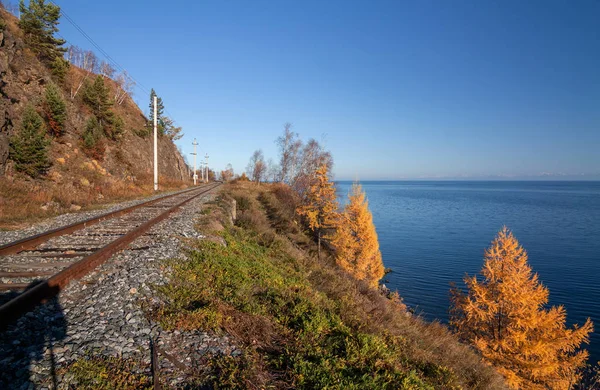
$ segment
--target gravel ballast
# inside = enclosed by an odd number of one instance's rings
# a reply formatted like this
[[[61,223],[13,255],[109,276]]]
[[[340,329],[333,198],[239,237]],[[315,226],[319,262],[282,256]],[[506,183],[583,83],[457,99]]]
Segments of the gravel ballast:
[[[151,286],[164,284],[168,279],[168,270],[164,269],[164,259],[185,257],[182,250],[186,238],[204,238],[195,228],[193,223],[199,215],[202,203],[214,198],[214,192],[195,199],[131,244],[128,249],[118,254],[81,280],[73,282],[55,299],[21,318],[16,324],[0,334],[0,389],[58,388],[78,387],[69,374],[60,369],[81,358],[100,355],[135,359],[143,363],[143,370],[149,369],[151,358],[150,342],[155,339],[160,351],[166,352],[171,359],[158,354],[160,380],[172,388],[187,381],[186,373],[196,369],[197,363],[208,353],[235,355],[240,353],[227,337],[201,332],[166,332],[156,323],[148,319],[143,309],[156,302]],[[27,235],[70,223],[109,211],[105,209],[101,211],[62,216],[27,230]],[[137,201],[114,205],[115,209],[141,202]],[[8,240],[4,231],[0,238],[9,241],[19,238],[17,234]]]
[[[73,213],[67,213],[33,224],[27,228],[15,230],[0,231],[0,245],[2,245],[30,236],[42,233],[54,229],[62,227],[111,212],[115,211],[168,195],[183,191],[181,189],[176,191],[165,192],[155,195],[139,199],[122,202],[114,204],[100,206],[98,209]]]

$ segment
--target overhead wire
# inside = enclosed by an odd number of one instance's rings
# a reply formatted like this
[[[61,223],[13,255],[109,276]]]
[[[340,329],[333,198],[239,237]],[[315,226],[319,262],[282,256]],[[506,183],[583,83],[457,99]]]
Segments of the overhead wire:
[[[96,48],[109,62],[133,81],[137,87],[150,96],[151,92],[144,85],[135,78],[122,66],[113,58],[97,43],[64,11],[64,9],[57,4],[52,0],[47,0],[51,3],[60,8],[61,15],[78,31],[82,34],[82,36]],[[164,109],[174,124],[176,121],[168,110],[163,106]],[[66,40],[62,35],[61,37]]]

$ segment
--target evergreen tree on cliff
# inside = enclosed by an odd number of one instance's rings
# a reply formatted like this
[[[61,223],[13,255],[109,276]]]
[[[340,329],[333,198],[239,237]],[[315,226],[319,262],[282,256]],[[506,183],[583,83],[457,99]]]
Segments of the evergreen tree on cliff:
[[[89,106],[96,117],[103,126],[103,121],[105,122],[110,115],[110,109],[112,105],[108,92],[108,88],[105,86],[103,76],[98,75],[91,84],[86,85],[83,95],[84,102]]]
[[[310,228],[317,238],[318,246],[318,253],[319,259],[321,254],[321,241],[327,229],[332,229],[335,225],[337,215],[338,205],[334,183],[330,181],[328,173],[328,165],[323,165],[317,169],[315,174],[316,179],[310,187],[306,195],[306,200],[305,204],[299,207],[297,211],[299,215],[304,216]]]
[[[24,0],[20,0],[20,7],[21,17],[19,25],[25,34],[26,43],[45,64],[54,66],[58,62],[63,61],[62,56],[66,52],[66,48],[62,47],[67,41],[55,37],[54,34],[58,32],[58,27],[60,16],[60,7],[54,4],[45,2],[45,0],[30,0],[28,6],[26,6]]]
[[[476,276],[464,278],[469,293],[465,295],[455,289],[452,293],[451,323],[463,339],[473,344],[488,362],[494,366],[506,379],[510,387],[517,389],[570,389],[580,378],[580,371],[585,365],[588,355],[587,351],[579,349],[581,343],[586,342],[593,326],[589,318],[582,327],[566,328],[566,311],[562,306],[547,308],[549,292],[539,281],[527,262],[527,254],[510,231],[504,226],[486,252],[481,281]]]
[[[371,287],[376,287],[379,280],[384,276],[384,268],[375,227],[365,194],[360,185],[355,183],[352,187],[349,197],[349,201],[340,216],[332,242],[336,249],[336,261],[338,265],[359,280],[365,280]]]
[[[35,110],[31,105],[27,105],[23,114],[20,131],[13,135],[10,139],[10,157],[15,163],[15,169],[28,175],[35,178],[45,173],[51,165],[48,156],[48,147],[50,142],[46,137],[46,132],[43,119]]]
[[[85,88],[83,92],[83,100],[91,109],[100,126],[107,137],[113,140],[118,139],[122,134],[124,130],[124,123],[121,117],[117,116],[112,110],[113,102],[109,95],[109,89],[105,84],[104,79],[101,75],[97,75],[92,84],[86,82]]]
[[[55,84],[51,83],[47,86],[45,93],[45,113],[49,128],[51,134],[57,137],[64,135],[64,126],[67,116],[67,108],[65,103],[58,88]]]

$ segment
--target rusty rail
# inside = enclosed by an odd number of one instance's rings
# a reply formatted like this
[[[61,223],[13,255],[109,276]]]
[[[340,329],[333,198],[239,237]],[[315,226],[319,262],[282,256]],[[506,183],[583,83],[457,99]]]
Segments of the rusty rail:
[[[144,207],[169,198],[192,191],[199,189],[196,186],[195,188],[184,190],[135,205],[98,216],[90,218],[86,220],[78,222],[51,230],[46,232],[31,236],[0,246],[0,256],[4,256],[14,254],[29,249],[33,248],[45,242],[51,238],[68,234],[73,232],[93,225],[105,220],[115,218],[129,213],[139,208]]]
[[[221,184],[216,184],[175,205],[114,241],[108,244],[95,252],[22,293],[0,307],[0,329],[3,329],[22,315],[34,309],[38,304],[42,303],[55,296],[73,280],[78,279],[85,275],[107,260],[114,254],[124,249],[133,241],[145,233],[158,223],[162,221],[179,208],[194,199],[212,190]],[[72,232],[71,225],[65,228],[66,233],[56,234],[59,229],[50,232],[52,236],[68,234]],[[159,198],[163,200],[169,197],[199,189],[198,188]],[[156,201],[156,200],[140,204],[147,205]],[[104,217],[114,214],[110,213]]]

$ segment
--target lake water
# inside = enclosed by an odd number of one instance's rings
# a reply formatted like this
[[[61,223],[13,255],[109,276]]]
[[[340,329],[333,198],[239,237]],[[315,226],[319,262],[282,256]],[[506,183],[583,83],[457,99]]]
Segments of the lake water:
[[[405,181],[401,182],[363,182],[378,233],[385,266],[394,271],[386,276],[386,285],[393,290],[397,289],[406,303],[427,319],[448,322],[449,282],[461,282],[466,272],[471,275],[482,269],[483,253],[503,225],[509,227],[529,254],[530,265],[550,291],[550,305],[565,305],[568,323],[583,323],[588,316],[594,321],[596,329],[587,348],[591,355],[590,362],[600,361],[600,182],[522,182]],[[338,182],[339,195],[346,196],[352,182]]]

